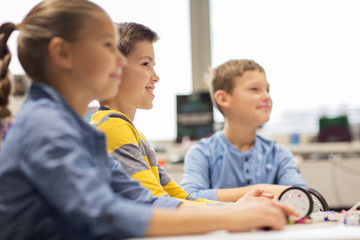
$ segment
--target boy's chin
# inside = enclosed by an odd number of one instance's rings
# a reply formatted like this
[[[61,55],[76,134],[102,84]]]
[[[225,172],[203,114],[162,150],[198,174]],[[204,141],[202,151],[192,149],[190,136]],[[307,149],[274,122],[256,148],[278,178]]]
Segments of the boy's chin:
[[[257,129],[259,129],[263,127],[269,120],[269,118],[267,118],[259,122],[259,125],[258,123]]]
[[[149,106],[146,106],[139,109],[146,110],[151,110],[153,107],[153,105]]]

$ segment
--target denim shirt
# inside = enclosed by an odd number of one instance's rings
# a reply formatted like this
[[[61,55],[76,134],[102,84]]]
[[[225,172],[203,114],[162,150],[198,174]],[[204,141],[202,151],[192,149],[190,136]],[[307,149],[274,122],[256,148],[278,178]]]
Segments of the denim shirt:
[[[256,135],[254,147],[244,153],[231,144],[225,136],[222,129],[209,137],[201,140],[189,149],[185,155],[184,172],[183,179],[181,183],[183,188],[192,195],[213,200],[217,200],[217,189],[222,188],[234,188],[263,183],[296,186],[306,188],[307,186],[302,177],[295,163],[293,156],[289,150],[273,141],[268,140]]]
[[[146,231],[152,212],[152,206],[176,208],[181,202],[169,197],[154,198],[150,192],[142,187],[138,182],[130,179],[118,162],[114,160],[107,154],[104,135],[83,121],[55,89],[44,83],[33,83],[29,95],[7,136],[0,154],[0,240],[33,239],[118,239],[143,236]]]

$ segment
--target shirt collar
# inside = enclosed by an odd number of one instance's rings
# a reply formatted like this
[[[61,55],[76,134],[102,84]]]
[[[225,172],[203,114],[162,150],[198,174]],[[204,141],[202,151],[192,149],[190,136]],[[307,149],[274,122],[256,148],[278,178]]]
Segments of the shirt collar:
[[[90,129],[94,130],[95,129],[91,126],[80,116],[78,114],[68,103],[57,90],[50,85],[44,82],[36,82],[31,85],[31,86],[29,94],[29,100],[47,99],[51,99],[56,105],[56,107],[62,108],[66,113],[71,115],[73,119],[77,122],[82,129],[87,131],[84,131],[83,131],[85,135],[88,134],[101,133],[97,131],[88,131]]]
[[[44,82],[34,82],[36,83],[32,83],[29,94],[29,99],[31,100],[35,100],[43,98],[47,98],[50,99],[57,104],[58,107],[62,107],[63,109],[67,111],[77,119],[80,120],[85,123],[82,118],[82,117],[78,115],[78,114],[68,103],[57,90],[50,85]]]
[[[65,101],[63,97],[51,86],[44,82],[34,82],[36,83],[32,83],[29,94],[29,98],[33,99],[37,99],[45,97],[53,100],[58,103],[61,103],[61,105],[68,105]]]
[[[98,111],[101,111],[104,110],[102,111],[107,110],[112,110],[109,108],[104,106],[100,106],[98,109]]]

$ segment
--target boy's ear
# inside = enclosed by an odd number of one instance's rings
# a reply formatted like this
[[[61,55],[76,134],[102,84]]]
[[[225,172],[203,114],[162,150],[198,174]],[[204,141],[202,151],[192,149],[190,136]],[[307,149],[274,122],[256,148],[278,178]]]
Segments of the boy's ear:
[[[56,64],[62,68],[66,69],[70,69],[72,65],[71,58],[72,57],[71,52],[71,48],[70,43],[65,40],[59,37],[55,37],[50,40],[48,47],[49,55],[52,61]]]
[[[225,106],[225,108],[229,106],[230,105],[229,100],[229,94],[227,93],[223,90],[216,90],[214,94],[214,98],[218,105],[220,105],[220,107],[224,108]]]

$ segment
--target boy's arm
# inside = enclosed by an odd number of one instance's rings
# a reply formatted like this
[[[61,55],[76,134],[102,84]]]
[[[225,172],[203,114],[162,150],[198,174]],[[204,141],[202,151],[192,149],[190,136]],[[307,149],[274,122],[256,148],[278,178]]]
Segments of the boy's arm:
[[[212,204],[214,203],[218,203],[217,201],[209,200],[192,196],[179,186],[171,177],[166,171],[163,167],[158,164],[158,169],[160,177],[160,182],[166,192],[172,197],[178,198],[179,199],[183,199],[195,202],[207,204],[208,203]]]
[[[111,153],[112,157],[119,162],[130,177],[140,182],[143,187],[149,189],[154,196],[162,196],[167,194],[159,183],[159,179],[156,179],[149,166],[142,156],[142,153],[139,147],[140,141],[140,137],[136,129],[128,122],[120,118],[110,118],[98,126],[97,129],[103,132],[106,136],[108,153]]]
[[[181,185],[185,191],[197,197],[213,200],[219,200],[217,197],[217,193],[218,189],[211,189],[210,182],[210,163],[211,153],[198,142],[188,150],[185,156],[184,163],[184,173]]]
[[[167,195],[167,192],[163,189],[158,180],[143,158],[140,150],[136,145],[132,144],[128,144],[120,147],[113,151],[111,155],[114,159],[120,163],[126,172],[132,179],[136,180],[145,188],[151,191],[154,196],[160,196]]]
[[[278,169],[277,178],[276,180],[277,184],[292,186],[296,186],[300,187],[307,188],[307,184],[304,181],[296,164],[292,153],[284,147],[280,145],[277,145],[276,153],[277,161],[279,162]]]
[[[112,173],[111,186],[115,193],[121,196],[134,201],[142,203],[147,203],[153,206],[164,207],[175,208],[179,205],[180,201],[170,197],[166,195],[159,197],[153,197],[152,192],[140,185],[139,181],[130,179],[128,175],[123,169],[121,164],[110,156],[109,155],[109,160],[110,168],[112,169]]]
[[[231,202],[235,202],[237,201],[246,194],[250,191],[254,189],[264,189],[264,193],[262,196],[269,198],[277,198],[285,189],[289,187],[289,186],[280,185],[272,184],[257,184],[253,185],[235,188],[228,188],[218,189],[217,194],[218,200],[220,201]]]

